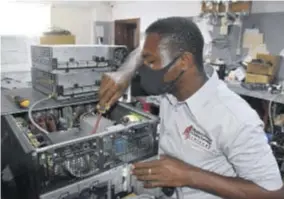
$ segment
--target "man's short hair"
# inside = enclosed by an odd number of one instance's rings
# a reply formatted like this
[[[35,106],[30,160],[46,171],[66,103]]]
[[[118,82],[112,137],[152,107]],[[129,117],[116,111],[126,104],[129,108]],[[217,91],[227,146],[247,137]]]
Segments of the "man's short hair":
[[[194,56],[194,60],[196,64],[199,71],[202,72],[204,71],[203,64],[203,50],[204,42],[203,37],[201,32],[195,23],[191,20],[187,18],[181,17],[170,17],[168,18],[160,19],[152,23],[146,30],[146,34],[155,33],[159,34],[161,36],[161,40],[160,45],[165,45],[164,47],[168,49],[171,56],[177,56],[185,52],[190,52]]]

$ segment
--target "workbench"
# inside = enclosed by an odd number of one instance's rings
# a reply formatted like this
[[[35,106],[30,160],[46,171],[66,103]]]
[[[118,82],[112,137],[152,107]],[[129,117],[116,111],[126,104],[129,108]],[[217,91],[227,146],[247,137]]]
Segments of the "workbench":
[[[254,90],[250,90],[245,88],[241,86],[240,82],[226,82],[226,83],[228,87],[229,88],[236,93],[240,95],[251,97],[264,100],[276,102],[282,104],[284,104],[284,94],[273,94],[267,91]]]
[[[276,102],[282,104],[284,104],[284,94],[273,94],[267,91],[254,90],[250,90],[245,88],[241,86],[240,82],[225,82],[227,85],[229,89],[238,94],[244,96],[246,96],[254,98],[263,100]],[[151,103],[156,106],[159,106],[160,102],[160,97],[158,96],[148,96],[146,97],[141,97],[139,98],[143,98],[146,102]]]
[[[47,96],[31,88],[20,88],[18,89],[7,90],[5,89],[1,89],[1,115],[5,115],[11,113],[11,112],[15,113],[24,112],[28,110],[18,108],[16,104],[13,102],[9,96],[12,95],[14,96],[17,95],[30,99],[31,104],[32,104],[37,101],[46,97]],[[261,99],[269,101],[273,100],[275,102],[282,104],[284,104],[284,95],[282,94],[271,94],[270,92],[266,91],[257,91],[249,90],[241,86],[239,82],[226,82],[228,87],[229,88],[236,93],[240,95],[247,96],[259,99]],[[86,102],[84,101],[61,102],[50,99],[45,102],[41,103],[41,107],[35,107],[35,110],[40,108],[41,109],[45,107],[52,107],[54,108],[59,107],[63,105],[74,105],[84,103]],[[153,101],[153,98],[156,98],[154,104],[159,105],[158,100],[159,102],[160,97],[150,96],[145,98],[145,100],[149,102],[149,101]],[[88,101],[96,101],[95,99],[93,100],[85,100]],[[148,101],[147,98],[152,99]]]
[[[15,104],[11,98],[11,96],[21,96],[21,97],[29,99],[31,105],[40,100],[47,97],[47,96],[37,91],[30,87],[28,88],[22,88],[9,90],[7,89],[1,89],[1,115],[5,115],[13,113],[17,113],[26,112],[29,110],[20,108]],[[89,99],[89,98],[85,100],[79,99],[75,101],[57,101],[53,99],[49,99],[41,103],[33,109],[34,111],[43,109],[48,108],[55,108],[63,106],[77,105],[89,102],[95,102],[99,100],[94,96],[94,98],[93,99]]]

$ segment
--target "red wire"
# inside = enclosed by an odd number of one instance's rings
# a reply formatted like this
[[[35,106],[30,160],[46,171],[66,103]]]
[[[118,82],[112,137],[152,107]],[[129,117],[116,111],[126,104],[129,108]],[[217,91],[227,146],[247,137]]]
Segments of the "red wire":
[[[93,129],[92,132],[92,134],[98,133],[97,132],[99,125],[102,115],[101,112],[98,116]]]

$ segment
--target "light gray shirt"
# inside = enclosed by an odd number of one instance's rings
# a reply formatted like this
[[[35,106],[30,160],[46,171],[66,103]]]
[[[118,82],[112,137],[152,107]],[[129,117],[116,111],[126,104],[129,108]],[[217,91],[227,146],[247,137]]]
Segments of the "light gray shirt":
[[[205,84],[192,96],[183,102],[179,102],[171,95],[166,95],[162,97],[160,107],[160,115],[161,121],[159,129],[160,135],[160,153],[164,153],[172,156],[184,161],[189,164],[224,176],[238,177],[249,180],[263,188],[269,190],[278,190],[283,186],[277,163],[269,145],[263,129],[263,123],[257,114],[243,99],[228,88],[223,81],[220,81],[215,71]],[[182,191],[185,199],[217,199],[218,197],[199,190],[183,187]]]

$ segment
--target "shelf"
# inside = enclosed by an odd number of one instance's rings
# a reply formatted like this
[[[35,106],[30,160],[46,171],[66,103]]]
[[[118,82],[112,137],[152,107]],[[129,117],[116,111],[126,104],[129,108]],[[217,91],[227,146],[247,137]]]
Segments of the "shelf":
[[[236,83],[226,82],[228,87],[229,88],[236,93],[240,95],[247,96],[251,97],[265,100],[269,101],[273,100],[272,101],[279,103],[284,104],[284,94],[271,94],[270,92],[266,91],[259,91],[249,90],[245,88],[244,88],[239,84],[241,83]]]

